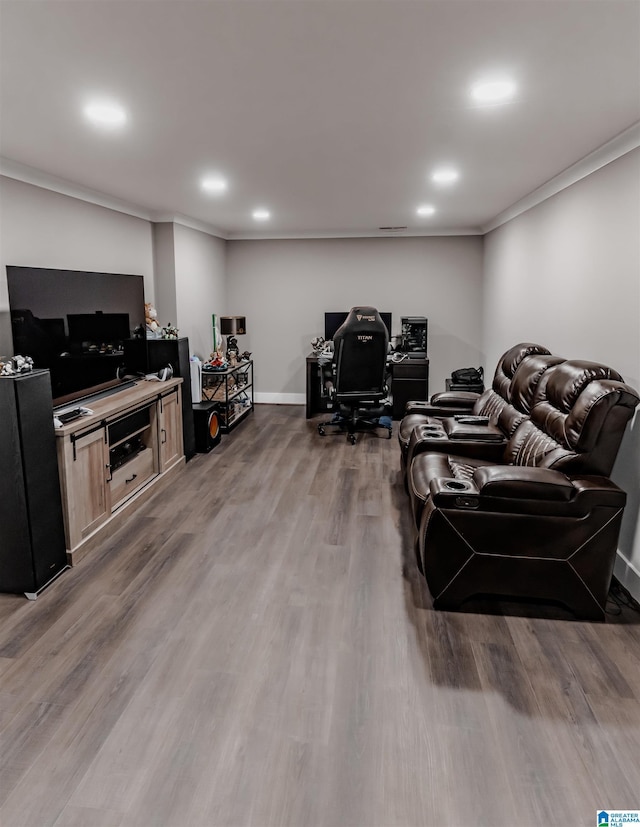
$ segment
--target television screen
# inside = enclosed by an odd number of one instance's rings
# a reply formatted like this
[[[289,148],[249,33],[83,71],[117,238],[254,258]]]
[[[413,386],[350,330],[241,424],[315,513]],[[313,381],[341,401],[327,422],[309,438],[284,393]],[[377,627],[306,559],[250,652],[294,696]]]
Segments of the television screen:
[[[117,388],[122,382],[118,375],[124,371],[124,346],[134,338],[145,340],[144,283],[142,276],[134,275],[7,266],[7,278],[14,353],[33,357],[35,368],[48,368],[51,375],[54,405],[59,405],[104,389]]]
[[[328,341],[333,339],[335,333],[347,318],[349,311],[342,311],[340,312],[325,312],[325,326],[324,339]],[[382,319],[387,329],[390,340],[391,339],[392,315],[390,312],[383,312],[379,311]]]

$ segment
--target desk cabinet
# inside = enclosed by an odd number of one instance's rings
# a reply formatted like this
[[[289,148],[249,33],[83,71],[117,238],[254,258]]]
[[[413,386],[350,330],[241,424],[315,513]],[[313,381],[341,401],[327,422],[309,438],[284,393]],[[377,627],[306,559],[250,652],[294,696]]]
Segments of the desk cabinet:
[[[429,359],[414,359],[408,358],[402,361],[392,364],[392,381],[391,386],[393,401],[393,420],[399,420],[403,418],[407,402],[413,400],[428,400]]]
[[[306,418],[309,418],[316,414],[326,412],[331,409],[332,405],[328,397],[324,392],[322,370],[317,358],[316,354],[310,354],[306,359]]]

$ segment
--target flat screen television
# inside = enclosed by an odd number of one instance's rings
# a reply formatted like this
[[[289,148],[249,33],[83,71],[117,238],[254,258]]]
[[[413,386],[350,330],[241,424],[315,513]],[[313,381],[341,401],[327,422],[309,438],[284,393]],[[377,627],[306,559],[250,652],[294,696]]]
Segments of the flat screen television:
[[[54,408],[95,394],[119,389],[125,380],[121,378],[126,372],[125,349],[132,340],[137,340],[138,364],[141,350],[146,354],[144,294],[143,276],[134,275],[15,266],[6,267],[14,354],[31,356],[35,367],[50,370]]]
[[[325,312],[325,326],[324,339],[327,341],[332,340],[336,332],[346,319],[348,315],[349,311],[342,311],[338,312]],[[379,311],[382,319],[388,331],[389,339],[391,339],[392,315],[390,312],[383,312]]]

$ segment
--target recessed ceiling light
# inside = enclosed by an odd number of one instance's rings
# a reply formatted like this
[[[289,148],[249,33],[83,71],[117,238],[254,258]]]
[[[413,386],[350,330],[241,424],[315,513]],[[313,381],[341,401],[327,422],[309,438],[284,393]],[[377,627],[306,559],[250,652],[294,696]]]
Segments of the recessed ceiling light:
[[[205,177],[201,182],[201,186],[204,191],[211,194],[220,194],[226,191],[228,186],[226,179],[219,175],[216,174]]]
[[[470,94],[475,102],[486,105],[505,103],[513,97],[516,91],[516,85],[513,80],[506,78],[494,78],[477,82],[471,87]]]
[[[417,215],[422,216],[420,217],[425,217],[433,215],[436,211],[434,206],[430,205],[420,205],[416,210]]]
[[[451,167],[442,167],[434,171],[431,176],[431,180],[435,183],[444,185],[453,183],[459,179],[459,172],[455,169]]]
[[[270,213],[267,209],[259,208],[253,211],[252,216],[255,220],[262,221],[270,219]]]
[[[101,100],[92,102],[86,105],[84,109],[85,117],[95,125],[105,128],[114,129],[123,126],[127,120],[127,114],[123,107],[114,102]]]

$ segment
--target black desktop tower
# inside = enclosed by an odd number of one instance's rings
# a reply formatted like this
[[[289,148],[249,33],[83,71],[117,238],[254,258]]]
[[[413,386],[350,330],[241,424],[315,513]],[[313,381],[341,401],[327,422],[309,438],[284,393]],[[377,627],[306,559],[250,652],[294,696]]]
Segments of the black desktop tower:
[[[53,420],[53,409],[50,376],[48,370],[35,370],[15,377],[0,377],[0,591],[22,593],[32,597],[67,566],[63,516]]]
[[[220,423],[218,413],[218,403],[210,401],[205,401],[193,404],[193,419],[195,430],[195,450],[200,453],[207,453],[213,449],[221,440],[221,436]]]
[[[399,350],[408,353],[418,353],[423,357],[427,357],[427,339],[428,321],[426,317],[411,316],[413,317],[401,317],[401,345]]]
[[[191,383],[189,343],[187,336],[176,339],[150,339],[130,340],[125,343],[125,359],[126,369],[131,372],[143,371],[148,363],[148,372],[154,373],[171,364],[174,376],[183,378],[183,383],[181,388],[182,400],[183,437],[185,457],[187,461],[193,457],[196,451],[195,444],[194,425],[192,413]],[[145,346],[147,354],[145,360],[144,351]]]

